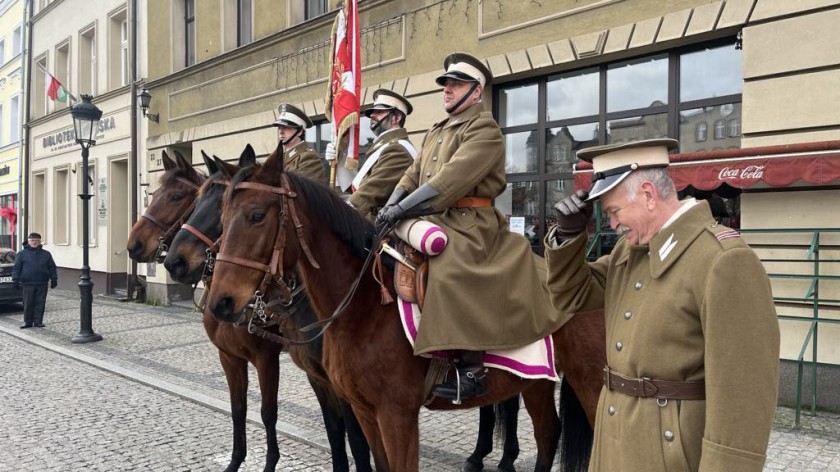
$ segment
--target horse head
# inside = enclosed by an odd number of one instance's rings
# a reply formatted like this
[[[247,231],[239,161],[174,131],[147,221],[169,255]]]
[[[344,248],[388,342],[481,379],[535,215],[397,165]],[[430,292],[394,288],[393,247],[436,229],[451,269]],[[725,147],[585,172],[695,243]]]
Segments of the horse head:
[[[282,148],[278,148],[263,164],[244,169],[233,178],[226,194],[222,218],[225,234],[215,268],[214,281],[209,292],[208,305],[220,321],[238,321],[250,301],[256,297],[263,297],[274,287],[282,283],[283,276],[295,270],[307,284],[307,291],[312,295],[313,274],[322,276],[351,270],[348,257],[361,264],[374,231],[372,225],[360,214],[323,185],[295,174],[284,172]],[[333,303],[328,297],[309,297],[317,313],[321,311],[319,305]],[[329,263],[330,270],[319,270],[319,263]],[[340,249],[341,241],[352,247],[350,251]]]
[[[202,151],[202,156],[210,175],[199,190],[195,203],[195,209],[173,239],[163,263],[173,279],[179,282],[193,284],[201,279],[208,256],[207,250],[214,252],[218,249],[215,243],[222,235],[222,221],[221,214],[223,203],[223,197],[229,181],[240,169],[256,164],[256,154],[249,143],[242,152],[237,165],[229,164],[215,156],[212,158]]]
[[[161,254],[161,249],[170,244],[176,231],[192,209],[198,190],[205,177],[194,169],[191,163],[175,150],[175,160],[172,160],[164,150],[162,157],[165,172],[158,181],[159,186],[152,194],[152,200],[146,211],[131,228],[127,244],[127,250],[130,257],[137,262],[154,262]]]

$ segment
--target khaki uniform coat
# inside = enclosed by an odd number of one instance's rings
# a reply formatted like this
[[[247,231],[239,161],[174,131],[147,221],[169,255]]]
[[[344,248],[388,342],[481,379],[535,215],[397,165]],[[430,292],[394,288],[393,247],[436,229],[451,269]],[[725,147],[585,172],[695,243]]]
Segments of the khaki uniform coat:
[[[587,265],[584,258],[586,238],[584,234],[558,248],[545,251],[549,269],[549,289],[557,309],[575,312],[604,307],[606,316],[607,358],[610,368],[629,377],[681,381],[706,380],[706,400],[670,400],[660,407],[655,398],[640,398],[602,389],[597,410],[595,440],[589,471],[761,471],[776,408],[779,368],[779,330],[769,280],[760,260],[737,233],[714,222],[706,202],[700,202],[658,233],[647,245],[633,246],[621,239],[611,254]],[[674,245],[662,261],[659,255],[665,245]]]
[[[376,161],[362,180],[359,186],[349,199],[350,203],[368,219],[374,221],[378,211],[385,204],[407,168],[413,163],[414,159],[406,148],[400,144],[398,140],[408,140],[407,131],[403,128],[398,128],[381,134],[368,149],[367,153],[368,157],[381,148],[379,156]]]
[[[321,162],[320,156],[305,142],[301,142],[290,149],[285,151],[284,162],[285,170],[296,172],[298,174],[323,184],[327,183],[326,174]]]
[[[440,193],[430,201],[432,207],[444,213],[427,218],[444,228],[449,239],[448,245],[442,254],[430,258],[429,278],[422,319],[415,345],[415,354],[452,349],[481,350],[509,348],[525,345],[552,331],[559,322],[550,320],[555,313],[551,308],[545,286],[538,276],[535,258],[528,241],[520,235],[510,232],[505,218],[494,207],[476,208],[449,208],[459,199],[470,196],[493,199],[504,191],[506,186],[504,146],[501,131],[490,113],[484,112],[482,103],[434,125],[425,136],[420,153],[397,186],[412,191],[427,182]]]

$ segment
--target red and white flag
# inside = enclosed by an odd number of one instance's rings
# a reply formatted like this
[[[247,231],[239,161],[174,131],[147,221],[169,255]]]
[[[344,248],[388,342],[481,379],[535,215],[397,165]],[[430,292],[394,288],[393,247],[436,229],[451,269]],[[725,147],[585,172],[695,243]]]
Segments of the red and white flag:
[[[348,169],[355,170],[359,169],[359,133],[361,78],[360,35],[358,23],[358,0],[343,0],[343,6],[337,14],[331,34],[330,71],[329,87],[326,98],[325,116],[332,121],[336,134],[334,140],[338,149],[345,148],[346,143],[347,155],[344,166]],[[331,187],[335,181],[334,172],[331,172]]]

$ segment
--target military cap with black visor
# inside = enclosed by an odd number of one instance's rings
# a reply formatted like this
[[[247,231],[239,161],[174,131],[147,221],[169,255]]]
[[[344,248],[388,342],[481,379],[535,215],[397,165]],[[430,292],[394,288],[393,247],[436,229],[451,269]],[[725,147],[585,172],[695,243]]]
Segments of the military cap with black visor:
[[[278,118],[274,123],[274,127],[280,127],[295,128],[299,130],[290,137],[282,142],[283,146],[287,146],[292,141],[299,135],[303,135],[306,129],[314,125],[305,112],[291,104],[285,103],[281,103],[278,108],[279,113]]]
[[[469,54],[461,52],[456,52],[447,56],[444,61],[444,66],[445,72],[436,78],[436,83],[442,87],[446,85],[447,80],[455,80],[472,84],[468,91],[452,106],[445,110],[450,114],[457,110],[479,85],[482,89],[491,83],[493,79],[492,73],[486,65],[480,60]]]
[[[393,116],[403,127],[405,117],[409,115],[413,112],[413,107],[409,101],[401,95],[390,90],[381,88],[374,91],[373,96],[374,100],[374,104],[369,108],[364,111],[364,115],[371,119],[370,129],[378,136],[383,130],[382,128],[388,116]],[[372,115],[378,111],[388,111],[389,113],[377,121],[373,120]],[[397,113],[402,114],[401,118]]]
[[[593,170],[592,184],[589,190],[580,190],[561,200],[555,205],[558,220],[557,225],[548,235],[558,243],[570,239],[585,231],[593,212],[592,202],[616,187],[634,171],[653,168],[663,168],[669,165],[669,152],[678,148],[678,141],[670,138],[660,138],[625,143],[596,146],[580,150],[577,154],[578,159],[592,164]]]

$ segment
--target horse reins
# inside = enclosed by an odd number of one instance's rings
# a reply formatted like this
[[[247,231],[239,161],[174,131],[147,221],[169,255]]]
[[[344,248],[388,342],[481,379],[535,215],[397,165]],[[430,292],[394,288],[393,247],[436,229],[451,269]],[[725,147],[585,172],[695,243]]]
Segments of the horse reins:
[[[195,207],[196,199],[194,198],[189,207],[183,211],[179,218],[171,224],[167,224],[162,222],[157,218],[145,212],[140,216],[146,219],[164,231],[163,235],[159,239],[159,244],[155,256],[155,261],[161,264],[168,250],[168,245],[164,242],[181,227],[184,222],[191,214]],[[198,192],[201,187],[194,182],[179,176],[175,180],[184,184]]]

